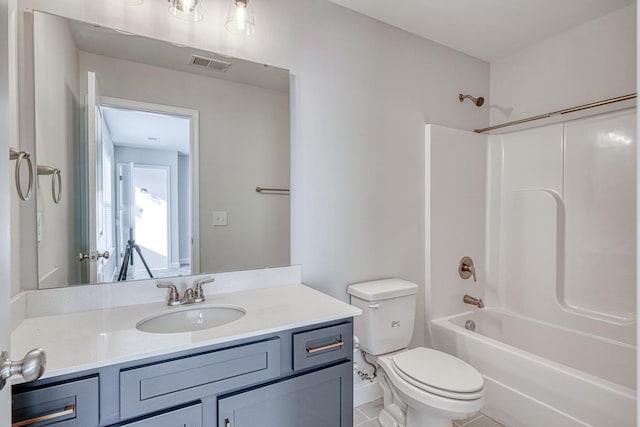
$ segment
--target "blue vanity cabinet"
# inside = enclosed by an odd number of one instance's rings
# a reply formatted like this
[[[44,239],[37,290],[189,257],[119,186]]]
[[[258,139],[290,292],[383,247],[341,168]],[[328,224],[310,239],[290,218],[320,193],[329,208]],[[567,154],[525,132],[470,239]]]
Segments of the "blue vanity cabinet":
[[[352,323],[349,318],[325,323],[143,359],[19,385],[13,387],[13,427],[216,427],[350,427],[352,423]]]
[[[56,384],[32,388],[28,390],[18,391],[14,388],[12,399],[12,427],[35,427],[44,426],[69,427],[84,427],[97,425],[99,421],[99,401],[98,376],[93,376],[86,378],[81,378]]]
[[[323,369],[251,390],[220,398],[218,402],[218,427],[351,427],[353,422],[352,391],[352,363],[342,363],[342,364]]]
[[[137,421],[121,424],[122,427],[203,427],[202,412],[202,404],[196,404],[194,405],[177,409],[157,415],[149,416]]]
[[[120,416],[124,419],[138,416],[165,408],[194,401],[206,396],[216,395],[231,389],[243,388],[280,377],[281,372],[280,363],[280,337],[205,353],[128,369],[120,371]]]

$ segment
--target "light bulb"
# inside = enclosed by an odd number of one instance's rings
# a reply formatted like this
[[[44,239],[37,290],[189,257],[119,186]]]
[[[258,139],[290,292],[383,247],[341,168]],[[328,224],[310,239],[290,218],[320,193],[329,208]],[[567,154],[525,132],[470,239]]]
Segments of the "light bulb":
[[[194,22],[202,21],[203,15],[200,10],[199,5],[200,7],[201,0],[169,0],[170,2],[169,13],[174,16],[178,18]]]
[[[227,21],[225,26],[228,31],[234,34],[245,35],[250,35],[255,31],[255,27],[252,4],[249,0],[230,0],[230,4]]]

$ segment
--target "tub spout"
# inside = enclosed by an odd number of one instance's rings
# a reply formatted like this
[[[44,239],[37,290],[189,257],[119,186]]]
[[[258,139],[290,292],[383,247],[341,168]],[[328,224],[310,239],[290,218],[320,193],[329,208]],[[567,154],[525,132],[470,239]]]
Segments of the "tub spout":
[[[475,298],[469,295],[465,294],[463,298],[464,303],[477,306],[479,308],[484,308],[484,304],[482,300],[482,299]]]

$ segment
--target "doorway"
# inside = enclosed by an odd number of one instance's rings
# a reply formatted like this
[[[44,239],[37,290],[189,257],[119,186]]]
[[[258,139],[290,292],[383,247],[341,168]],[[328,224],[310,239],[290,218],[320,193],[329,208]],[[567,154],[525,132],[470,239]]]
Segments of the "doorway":
[[[192,213],[197,212],[197,182],[194,178],[197,174],[197,111],[111,98],[101,98],[101,107],[105,124],[114,152],[114,170],[116,242],[115,258],[118,266],[114,280],[136,280],[190,274],[198,271],[199,257],[197,233],[197,224]]]

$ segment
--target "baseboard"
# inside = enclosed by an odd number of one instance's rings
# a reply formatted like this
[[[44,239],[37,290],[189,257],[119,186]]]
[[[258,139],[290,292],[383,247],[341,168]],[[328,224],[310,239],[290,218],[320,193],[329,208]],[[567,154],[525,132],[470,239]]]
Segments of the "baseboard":
[[[360,406],[366,403],[374,401],[382,397],[382,391],[377,379],[372,382],[368,382],[370,381],[363,382],[354,385],[353,406],[356,407]]]

